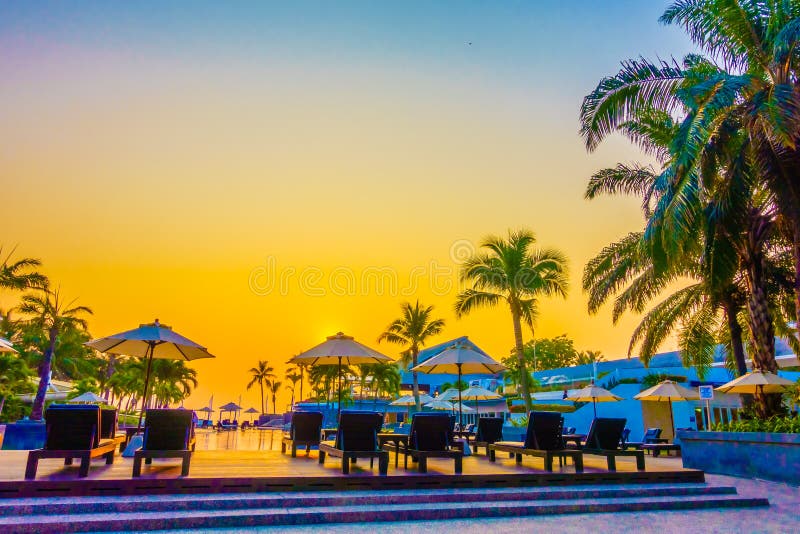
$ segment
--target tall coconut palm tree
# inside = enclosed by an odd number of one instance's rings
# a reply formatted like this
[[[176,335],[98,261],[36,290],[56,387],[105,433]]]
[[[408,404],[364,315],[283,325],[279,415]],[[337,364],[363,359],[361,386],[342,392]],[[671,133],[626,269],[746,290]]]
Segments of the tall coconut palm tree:
[[[54,290],[43,288],[32,294],[27,294],[22,297],[22,301],[18,309],[21,313],[29,317],[29,323],[47,334],[48,343],[38,368],[39,382],[31,413],[31,420],[41,420],[52,364],[59,335],[67,328],[79,328],[83,330],[87,330],[87,322],[80,315],[92,314],[92,310],[85,306],[74,306],[75,300],[65,302],[58,289]]]
[[[273,406],[273,414],[275,414],[277,410],[276,398],[278,392],[282,386],[282,381],[273,380],[268,383],[269,392],[270,390]]]
[[[302,371],[302,367],[289,367],[285,373],[285,379],[291,383],[292,385],[290,389],[291,391],[291,405],[294,406],[295,402],[295,390],[297,382],[303,380]],[[301,397],[302,395],[302,381],[301,383]]]
[[[480,307],[493,307],[503,302],[507,304],[511,313],[518,366],[521,373],[527,373],[522,330],[523,321],[533,332],[538,310],[538,304],[540,296],[557,296],[566,297],[568,284],[567,259],[563,253],[554,249],[532,249],[536,239],[530,230],[509,231],[507,238],[488,236],[480,245],[486,252],[476,254],[465,261],[461,270],[461,280],[473,285],[458,295],[455,306],[456,316],[461,317]],[[532,408],[528,380],[520,380],[521,394],[528,413]]]
[[[264,389],[264,385],[274,378],[275,378],[274,370],[267,361],[259,361],[257,367],[251,368],[249,371],[252,376],[250,381],[247,385],[248,391],[253,385],[258,384],[260,388],[262,413],[267,413],[267,409],[265,405]]]
[[[0,288],[15,290],[22,290],[30,288],[40,288],[45,286],[47,282],[47,278],[43,275],[32,270],[42,265],[40,260],[32,258],[23,258],[12,262],[12,257],[15,251],[13,247],[9,253],[4,255],[2,246],[0,246]]]
[[[444,319],[432,319],[434,307],[430,306],[425,307],[417,300],[413,306],[408,302],[401,304],[401,316],[390,323],[385,330],[378,338],[379,343],[383,341],[407,347],[406,353],[410,358],[412,368],[418,364],[418,356],[420,351],[431,337],[440,334],[445,325]],[[418,371],[412,371],[412,388],[417,411],[421,409],[419,397]]]
[[[675,158],[670,198],[665,200],[685,214],[692,212],[685,204],[694,202],[695,177],[708,161],[708,150],[714,148],[731,124],[738,124],[746,134],[754,156],[753,162],[758,178],[772,193],[777,208],[786,220],[794,261],[795,316],[800,320],[800,182],[796,178],[800,172],[800,57],[795,52],[800,41],[800,2],[793,0],[777,2],[758,2],[746,0],[682,0],[669,5],[660,22],[682,26],[707,59],[696,55],[687,56],[682,65],[675,62],[652,62],[642,59],[626,61],[618,74],[603,79],[584,101],[581,112],[582,132],[589,150],[595,149],[605,137],[646,109],[680,110],[691,101],[695,109],[692,118],[681,126],[680,135],[670,141]],[[667,230],[665,243],[675,245]],[[679,227],[686,219],[673,218]]]

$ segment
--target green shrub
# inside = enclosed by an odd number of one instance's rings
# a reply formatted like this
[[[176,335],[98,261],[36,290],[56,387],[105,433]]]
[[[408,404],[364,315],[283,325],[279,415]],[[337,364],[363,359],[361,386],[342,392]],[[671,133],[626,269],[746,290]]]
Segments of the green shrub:
[[[768,419],[745,419],[712,425],[712,430],[716,431],[739,432],[757,432],[780,433],[800,433],[800,417],[782,416],[774,416]]]
[[[566,413],[570,413],[576,411],[576,406],[573,404],[542,404],[534,403],[533,408],[536,411],[546,411]]]

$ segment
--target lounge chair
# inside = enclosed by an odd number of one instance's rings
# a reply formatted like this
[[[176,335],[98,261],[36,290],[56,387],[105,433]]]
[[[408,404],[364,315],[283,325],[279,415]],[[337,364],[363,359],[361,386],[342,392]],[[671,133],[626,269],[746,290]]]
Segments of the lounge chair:
[[[358,458],[369,458],[371,468],[374,459],[378,458],[380,475],[386,475],[388,471],[389,453],[379,448],[377,436],[383,425],[383,415],[376,412],[343,410],[340,414],[338,430],[335,441],[324,441],[319,443],[319,463],[324,464],[326,455],[342,459],[342,474],[349,474],[350,462],[355,463]]]
[[[188,476],[191,457],[195,445],[194,428],[191,411],[180,409],[147,409],[144,430],[143,446],[134,452],[133,477],[139,477],[141,473],[141,465],[143,458],[146,464],[151,464],[153,458],[182,458],[181,476]]]
[[[477,430],[474,439],[472,443],[476,454],[477,454],[480,447],[484,447],[488,456],[488,445],[502,440],[502,431],[504,420],[500,417],[483,417],[478,420]]]
[[[563,432],[563,418],[559,412],[537,412],[530,412],[526,434],[525,442],[498,442],[488,445],[489,461],[495,461],[495,456],[497,451],[512,453],[516,459],[516,463],[520,464],[524,455],[544,458],[545,471],[553,471],[553,458],[558,457],[560,461],[566,457],[572,458],[577,472],[583,472],[583,459],[581,450],[565,448],[562,436]]]
[[[662,431],[661,427],[647,428],[640,442],[632,442],[625,440],[623,444],[623,448],[629,449],[627,448],[642,449],[643,444],[658,443],[667,441],[660,438]]]
[[[297,448],[304,445],[306,448],[306,455],[308,455],[312,445],[319,446],[321,439],[321,434],[323,415],[321,412],[295,412],[292,417],[289,431],[283,435],[281,450],[282,453],[286,453],[287,447],[291,449],[291,456],[296,457]]]
[[[39,460],[46,458],[64,458],[64,465],[71,465],[74,458],[80,459],[79,477],[87,477],[91,459],[104,456],[107,464],[112,464],[117,444],[116,440],[100,438],[101,418],[99,406],[52,405],[45,411],[46,439],[45,448],[29,451],[25,474],[25,479],[35,479]]]
[[[403,451],[405,455],[404,466],[407,470],[409,456],[418,463],[418,472],[423,473],[427,472],[427,458],[450,458],[454,460],[456,474],[461,474],[462,470],[463,450],[463,441],[460,445],[453,442],[450,431],[452,427],[451,417],[446,414],[424,413],[413,414],[408,447]]]
[[[582,450],[586,454],[606,456],[608,471],[616,471],[616,456],[634,456],[636,460],[637,470],[641,471],[645,470],[644,450],[627,450],[620,448],[620,440],[627,420],[623,418],[595,418],[592,423]]]
[[[101,408],[101,424],[100,439],[113,439],[119,447],[121,453],[127,443],[127,437],[125,433],[117,434],[117,410],[114,408]]]

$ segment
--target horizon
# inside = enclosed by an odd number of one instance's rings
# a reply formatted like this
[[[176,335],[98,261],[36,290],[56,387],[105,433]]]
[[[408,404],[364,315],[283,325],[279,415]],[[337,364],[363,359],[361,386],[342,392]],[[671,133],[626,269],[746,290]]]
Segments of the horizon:
[[[35,257],[66,296],[92,308],[90,334],[101,338],[157,319],[207,348],[217,359],[190,362],[200,381],[185,406],[199,408],[214,394],[216,405],[242,398],[245,407],[259,405],[258,387],[247,391],[248,369],[267,359],[283,381],[284,361],[339,331],[396,359],[398,348],[375,341],[407,300],[433,305],[448,325],[428,346],[465,335],[496,359],[505,358],[513,345],[510,314],[501,307],[456,319],[452,309],[456,294],[458,261],[487,235],[524,227],[536,233],[538,247],[556,247],[570,258],[570,292],[567,299],[541,298],[536,337],[570,336],[578,350],[601,350],[606,359],[624,358],[638,316],[627,314],[614,327],[609,306],[589,317],[580,283],[583,265],[607,244],[642,225],[637,198],[582,199],[591,172],[619,162],[651,161],[618,135],[589,154],[577,132],[580,100],[628,57],[680,58],[693,49],[679,28],[661,26],[657,20],[667,3],[609,2],[600,9],[591,1],[542,8],[531,3],[404,3],[402,7],[364,2],[218,5],[214,3],[117,5],[7,2],[0,9],[0,73],[3,77],[0,150],[7,201],[0,215],[6,247],[18,246],[16,257]],[[2,295],[4,310],[19,296]],[[284,388],[278,398],[284,406],[290,397]]]

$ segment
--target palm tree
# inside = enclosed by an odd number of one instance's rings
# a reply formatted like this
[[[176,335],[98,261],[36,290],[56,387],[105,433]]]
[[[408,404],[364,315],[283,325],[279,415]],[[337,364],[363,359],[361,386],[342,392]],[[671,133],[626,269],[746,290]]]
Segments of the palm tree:
[[[25,258],[15,261],[11,259],[15,251],[15,247],[7,254],[3,257],[3,248],[0,244],[0,288],[16,290],[22,290],[30,288],[40,288],[45,286],[47,282],[47,278],[43,275],[37,272],[30,270],[41,266],[40,260],[32,258]]]
[[[505,300],[511,312],[518,363],[520,373],[527,373],[522,332],[522,321],[533,331],[539,296],[566,296],[568,282],[567,260],[563,253],[554,249],[531,249],[535,242],[534,234],[527,230],[509,231],[507,239],[489,235],[481,244],[481,248],[487,249],[487,253],[479,253],[466,260],[461,271],[461,280],[472,284],[471,288],[466,289],[458,295],[455,306],[456,315],[460,318],[478,307],[495,306]],[[522,397],[529,413],[532,409],[528,380],[521,380]]]
[[[400,391],[401,377],[400,369],[396,363],[392,362],[390,363],[376,363],[369,366],[372,378],[373,398],[373,405],[376,406],[379,395],[382,391],[391,398]]]
[[[418,364],[418,355],[421,349],[431,337],[440,334],[446,322],[442,319],[432,319],[434,306],[422,307],[418,299],[413,307],[409,302],[401,304],[402,316],[394,320],[378,338],[378,343],[383,341],[408,347],[405,356],[410,358],[412,368]],[[418,371],[412,371],[413,384],[412,388],[417,412],[421,409],[419,397]]]
[[[247,385],[248,390],[257,383],[260,388],[262,413],[266,413],[267,411],[265,404],[264,391],[264,385],[270,381],[270,379],[275,378],[274,369],[269,365],[267,361],[259,361],[257,367],[252,368],[248,371],[251,373],[252,377],[250,381]]]
[[[294,368],[296,367],[291,367],[286,370],[285,375],[285,379],[292,383],[291,389],[291,404],[293,407],[295,403],[295,399],[294,395],[297,381],[301,381],[301,395],[302,393],[302,367]]]
[[[276,400],[277,394],[282,385],[281,381],[272,380],[268,383],[269,391],[270,391],[273,405],[273,414],[275,414],[277,409]]]
[[[663,23],[681,25],[707,58],[691,54],[681,66],[675,62],[649,62],[643,59],[624,62],[619,74],[604,79],[584,101],[581,112],[582,131],[588,150],[593,150],[608,135],[646,109],[679,110],[691,103],[695,110],[681,128],[680,135],[671,140],[675,162],[668,201],[676,212],[691,213],[686,204],[694,201],[698,171],[714,159],[708,157],[733,124],[742,129],[752,154],[756,177],[773,195],[776,208],[786,220],[794,265],[794,314],[800,323],[800,180],[800,145],[796,142],[800,131],[800,58],[794,52],[800,42],[800,33],[797,29],[800,6],[798,1],[759,3],[740,0],[685,0],[671,4],[660,18]],[[768,370],[774,366],[768,357],[757,365]],[[750,306],[752,312],[761,313],[762,304]],[[735,193],[736,181],[729,181],[728,191]],[[753,321],[763,323],[764,317],[753,317]],[[687,219],[673,218],[678,225]]]
[[[596,362],[600,362],[605,360],[605,358],[600,351],[592,351],[582,351],[578,352],[576,361],[575,365],[583,365],[592,364]]]
[[[65,302],[62,298],[59,290],[51,290],[47,287],[40,289],[37,293],[24,295],[18,310],[22,313],[30,317],[29,323],[47,334],[48,344],[38,368],[39,382],[31,413],[31,420],[41,420],[47,388],[49,383],[51,369],[59,334],[69,328],[78,328],[86,331],[87,325],[86,320],[78,316],[82,314],[92,314],[91,308],[83,306],[73,306],[75,300]]]

